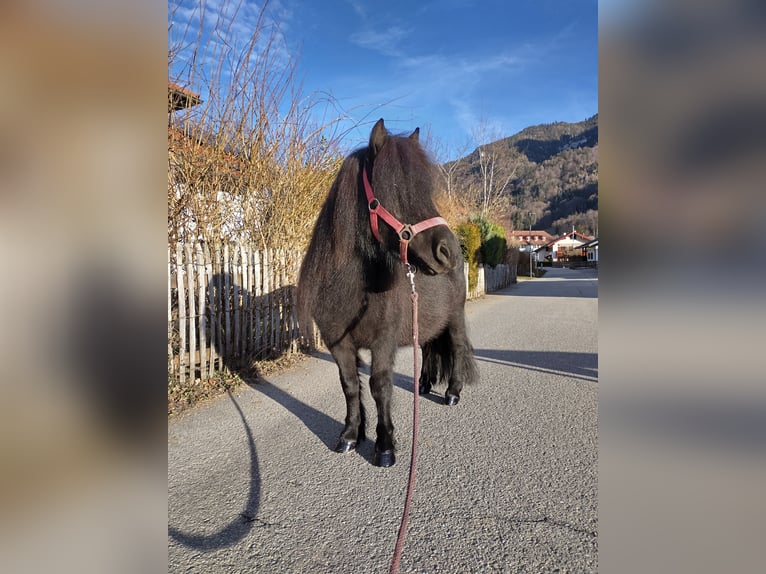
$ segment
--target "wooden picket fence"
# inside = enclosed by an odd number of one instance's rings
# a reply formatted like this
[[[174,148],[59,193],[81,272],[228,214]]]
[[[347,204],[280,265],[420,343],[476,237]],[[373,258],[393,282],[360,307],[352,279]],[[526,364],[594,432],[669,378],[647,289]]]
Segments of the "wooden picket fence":
[[[506,287],[516,281],[515,265],[513,268],[506,264],[499,264],[493,268],[491,267],[484,267],[484,272],[479,274],[480,279],[484,284],[484,293],[490,293]]]
[[[471,300],[482,297],[486,294],[503,288],[516,281],[515,267],[513,268],[506,264],[499,264],[493,268],[480,265],[479,270],[477,284],[474,290],[467,289],[466,296],[467,300]],[[466,284],[468,286],[468,264],[466,263],[464,267],[464,273]]]
[[[174,250],[168,249],[168,379],[181,384],[189,380],[212,378],[216,372],[236,369],[256,360],[275,357],[285,353],[322,346],[317,329],[311,329],[311,337],[302,338],[296,316],[295,289],[302,253],[284,250],[259,250],[253,245],[229,243],[178,244]],[[480,270],[477,290],[466,294],[468,300],[502,288],[515,281],[515,274],[506,264]]]
[[[168,376],[182,384],[189,378],[211,378],[215,372],[240,367],[249,361],[277,356],[286,351],[296,351],[301,344],[310,345],[317,341],[301,341],[295,309],[295,287],[301,254],[284,250],[260,250],[251,245],[227,243],[212,244],[197,243],[177,246],[174,252],[168,251]]]

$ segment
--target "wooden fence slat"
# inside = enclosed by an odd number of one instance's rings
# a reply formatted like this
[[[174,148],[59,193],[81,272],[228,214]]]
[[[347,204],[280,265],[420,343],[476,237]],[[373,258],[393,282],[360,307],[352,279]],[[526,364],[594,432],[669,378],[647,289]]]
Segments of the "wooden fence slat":
[[[249,275],[248,290],[249,294],[248,317],[248,355],[250,361],[255,357],[254,334],[254,314],[255,292],[255,256],[256,252],[252,245],[248,245],[248,255]]]
[[[262,288],[262,298],[263,306],[262,310],[263,324],[263,348],[269,348],[272,342],[271,337],[271,324],[270,293],[271,259],[269,249],[263,251]]]
[[[170,376],[175,379],[176,374],[173,349],[173,330],[172,307],[172,256],[170,246],[168,246],[168,311],[168,367]]]
[[[219,370],[223,371],[225,368],[224,362],[225,350],[223,331],[224,320],[223,293],[224,289],[223,276],[222,244],[216,243],[214,249],[214,266],[213,268],[215,288],[216,330],[216,339],[217,341],[216,350],[219,362]]]
[[[281,327],[280,332],[283,340],[280,346],[280,351],[288,348],[291,342],[290,331],[290,311],[288,298],[289,292],[287,278],[287,259],[285,250],[281,250],[280,255],[280,260],[281,306],[282,310],[281,317]]]
[[[196,362],[196,321],[195,290],[195,273],[193,256],[190,244],[186,244],[184,251],[187,268],[187,276],[188,288],[187,293],[189,314],[188,312],[189,350],[189,361],[190,377],[193,382],[196,378],[195,370]]]
[[[291,286],[289,294],[290,316],[290,334],[291,346],[290,350],[293,354],[299,351],[300,345],[300,334],[297,323],[296,295],[297,275],[296,261],[297,259],[295,253],[291,253],[290,258],[290,281]]]
[[[248,358],[247,336],[247,329],[248,323],[247,318],[249,303],[249,292],[248,288],[249,276],[249,267],[247,259],[247,253],[243,244],[239,246],[240,254],[240,263],[242,268],[240,289],[241,293],[240,332],[240,345],[242,360],[244,361]]]
[[[280,313],[279,296],[279,288],[278,257],[275,250],[270,250],[271,269],[272,273],[271,277],[272,293],[271,314],[272,318],[271,325],[271,338],[272,340],[271,349],[272,354],[279,348],[279,317]]]
[[[240,318],[241,306],[240,302],[241,284],[241,267],[239,259],[240,253],[235,244],[232,250],[232,311],[234,327],[232,346],[232,355],[238,366],[241,355],[240,338],[241,323]]]
[[[179,243],[176,250],[176,282],[178,297],[178,326],[180,343],[179,352],[179,381],[182,385],[186,380],[186,302],[183,271],[184,267],[183,262],[182,246]]]
[[[224,244],[223,251],[223,290],[221,295],[223,306],[225,331],[223,341],[223,358],[225,363],[231,359],[231,279],[229,255],[229,248],[228,244]]]
[[[195,245],[195,261],[197,269],[198,289],[199,315],[199,322],[200,376],[202,380],[206,380],[207,370],[207,356],[208,350],[206,328],[207,330],[206,303],[206,279],[204,255],[201,244]]]
[[[256,357],[259,356],[260,351],[263,347],[262,309],[262,287],[263,283],[262,274],[262,259],[263,255],[260,250],[255,253],[255,295],[256,299],[255,304],[255,322],[254,347],[256,350]]]
[[[213,268],[212,255],[209,246],[206,242],[203,247],[205,262],[205,275],[206,275],[209,317],[210,351],[210,357],[208,375],[209,380],[213,378],[216,370],[216,359],[217,355],[216,346],[216,330],[217,314],[215,304],[215,287],[213,283]]]

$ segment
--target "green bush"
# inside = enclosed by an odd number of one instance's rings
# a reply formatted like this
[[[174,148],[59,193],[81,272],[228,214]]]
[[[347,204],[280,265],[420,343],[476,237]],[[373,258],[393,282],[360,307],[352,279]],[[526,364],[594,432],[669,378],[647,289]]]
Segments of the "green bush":
[[[458,226],[455,231],[457,237],[460,242],[465,261],[469,263],[468,283],[468,287],[470,291],[474,290],[477,286],[478,282],[478,268],[481,245],[481,231],[479,226],[475,223],[467,222]]]
[[[482,261],[487,265],[494,267],[503,261],[507,246],[507,243],[504,230],[501,226],[492,223],[488,235],[485,239],[484,237],[481,249],[482,255]]]
[[[494,267],[502,262],[506,253],[507,243],[504,229],[499,225],[491,222],[479,215],[473,215],[470,221],[479,227],[481,235],[480,258],[481,263]]]

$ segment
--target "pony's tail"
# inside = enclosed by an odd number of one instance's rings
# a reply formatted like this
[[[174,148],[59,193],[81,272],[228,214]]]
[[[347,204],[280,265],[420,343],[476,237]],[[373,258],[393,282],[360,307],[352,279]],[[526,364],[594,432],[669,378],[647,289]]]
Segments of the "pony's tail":
[[[296,317],[298,322],[299,332],[304,346],[311,348],[315,346],[316,338],[315,327],[313,319],[313,305],[316,298],[316,282],[310,280],[308,276],[307,267],[311,262],[305,257],[300,269],[296,293]]]
[[[480,378],[478,365],[474,356],[473,346],[466,336],[463,346],[463,352],[459,354],[459,360],[457,365],[456,365],[462,374],[464,383],[470,385],[478,383]]]

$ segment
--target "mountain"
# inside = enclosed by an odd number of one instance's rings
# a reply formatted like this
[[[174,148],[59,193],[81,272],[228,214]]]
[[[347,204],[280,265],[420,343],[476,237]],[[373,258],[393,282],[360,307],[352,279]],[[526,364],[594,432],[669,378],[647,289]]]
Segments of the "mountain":
[[[580,233],[596,236],[598,226],[598,113],[582,122],[572,123],[559,122],[529,127],[514,135],[480,147],[467,156],[445,165],[445,169],[454,166],[451,186],[455,193],[481,197],[485,181],[495,188],[496,196],[495,201],[487,203],[489,217],[515,229],[527,229],[530,224],[529,212],[533,212],[532,228],[545,230],[555,236],[575,228]]]

